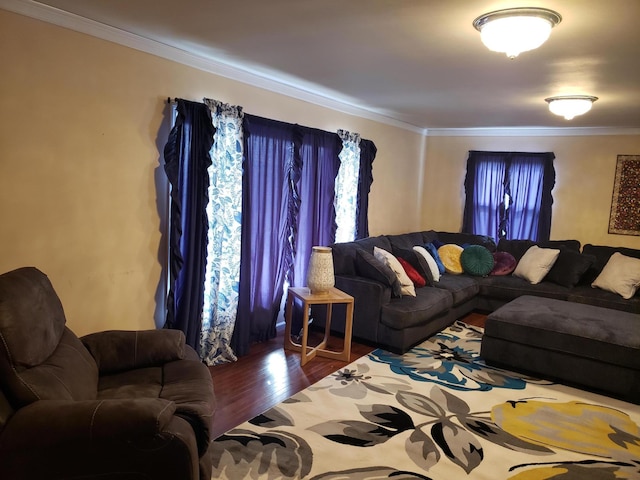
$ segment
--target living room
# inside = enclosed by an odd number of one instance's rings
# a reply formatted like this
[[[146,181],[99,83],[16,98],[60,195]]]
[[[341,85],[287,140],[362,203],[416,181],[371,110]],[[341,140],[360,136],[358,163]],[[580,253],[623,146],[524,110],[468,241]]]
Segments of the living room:
[[[0,10],[2,38],[3,91],[7,92],[2,119],[2,236],[5,250],[0,267],[3,272],[25,265],[36,265],[50,276],[64,302],[70,328],[80,335],[100,330],[120,328],[152,328],[163,323],[164,276],[166,267],[167,183],[162,168],[162,150],[171,125],[167,96],[197,100],[211,96],[242,107],[248,113],[333,131],[340,128],[358,133],[374,141],[378,149],[374,167],[369,209],[369,226],[371,235],[399,233],[424,229],[459,232],[462,221],[466,161],[469,150],[524,151],[554,151],[556,179],[551,234],[551,239],[574,238],[586,243],[640,248],[640,237],[607,233],[617,154],[636,154],[640,149],[640,131],[636,128],[564,130],[554,129],[487,129],[423,131],[370,115],[366,118],[256,87],[73,30],[5,10]]]
[[[0,261],[0,273],[24,266],[36,266],[48,275],[63,303],[68,327],[79,336],[110,329],[139,330],[161,327],[164,323],[167,267],[168,185],[163,169],[163,148],[169,134],[172,115],[167,96],[199,101],[205,96],[242,106],[248,113],[331,131],[345,128],[375,142],[377,148],[369,206],[369,234],[397,234],[422,230],[460,232],[465,197],[464,182],[469,150],[554,152],[556,179],[550,239],[577,239],[583,244],[610,245],[640,249],[640,236],[611,234],[608,230],[617,158],[621,154],[640,155],[640,124],[611,127],[565,128],[579,123],[558,122],[559,128],[421,128],[329,99],[293,93],[286,88],[230,78],[185,54],[135,36],[42,7],[36,2],[1,0],[0,5],[0,59],[3,65],[4,114],[0,122],[0,202],[3,222],[0,231],[4,251]]]

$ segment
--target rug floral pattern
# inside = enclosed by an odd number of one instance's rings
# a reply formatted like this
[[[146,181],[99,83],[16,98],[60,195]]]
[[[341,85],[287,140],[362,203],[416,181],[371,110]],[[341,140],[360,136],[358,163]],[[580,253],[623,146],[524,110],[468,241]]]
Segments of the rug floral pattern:
[[[519,375],[485,365],[478,355],[482,331],[459,322],[402,356],[378,350],[333,374],[259,416],[216,439],[213,446],[213,478],[250,479],[451,479],[456,478],[529,480],[640,479],[640,406]]]

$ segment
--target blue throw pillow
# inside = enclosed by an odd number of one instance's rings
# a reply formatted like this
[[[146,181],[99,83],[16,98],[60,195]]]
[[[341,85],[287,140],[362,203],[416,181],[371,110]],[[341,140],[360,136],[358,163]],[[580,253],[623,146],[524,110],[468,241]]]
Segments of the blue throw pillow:
[[[424,247],[430,254],[434,259],[438,267],[438,269],[441,275],[445,273],[445,268],[443,263],[441,260],[436,247],[433,243],[426,243],[428,244],[424,244]]]

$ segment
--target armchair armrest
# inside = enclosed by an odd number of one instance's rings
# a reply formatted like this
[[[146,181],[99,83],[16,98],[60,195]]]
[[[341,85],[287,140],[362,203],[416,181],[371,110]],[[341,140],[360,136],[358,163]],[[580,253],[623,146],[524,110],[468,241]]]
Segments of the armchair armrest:
[[[20,409],[10,418],[0,436],[0,451],[27,449],[33,450],[44,449],[66,443],[75,444],[109,442],[131,440],[139,438],[151,438],[165,428],[173,417],[176,407],[174,402],[162,399],[118,399],[79,401],[55,400],[40,400]]]
[[[160,330],[128,331],[107,331],[90,334],[81,338],[82,342],[94,358],[101,374],[114,373],[120,371],[159,365],[169,362],[185,358],[185,339],[183,331],[168,329]]]

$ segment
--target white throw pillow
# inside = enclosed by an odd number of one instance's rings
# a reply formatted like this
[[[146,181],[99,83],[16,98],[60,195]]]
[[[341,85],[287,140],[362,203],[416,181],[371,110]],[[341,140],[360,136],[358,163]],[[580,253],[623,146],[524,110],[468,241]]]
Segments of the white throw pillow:
[[[626,256],[616,251],[611,257],[601,272],[591,286],[603,289],[620,295],[625,299],[630,299],[633,297],[640,286],[640,259]]]
[[[431,272],[434,282],[439,282],[440,277],[440,273],[437,264],[434,259],[424,247],[420,246],[414,246],[413,250],[425,258]]]
[[[401,284],[401,294],[416,297],[415,286],[400,263],[395,256],[383,249],[374,246],[374,257],[388,264],[391,269],[393,270]]]
[[[553,266],[559,256],[560,250],[558,249],[541,248],[536,245],[530,247],[519,261],[513,274],[528,281],[532,284],[537,284],[541,282]]]

